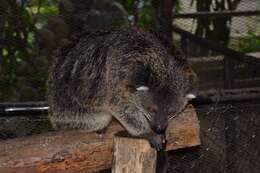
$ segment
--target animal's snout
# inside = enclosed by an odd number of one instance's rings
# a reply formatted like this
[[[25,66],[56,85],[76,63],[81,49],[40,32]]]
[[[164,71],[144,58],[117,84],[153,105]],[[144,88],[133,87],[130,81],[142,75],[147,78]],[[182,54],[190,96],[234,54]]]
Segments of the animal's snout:
[[[152,105],[147,108],[147,109],[149,113],[157,113],[158,111],[158,107],[154,105]]]
[[[167,126],[165,125],[154,125],[156,126],[152,126],[152,130],[158,134],[164,134],[166,131]]]
[[[147,109],[151,116],[152,115],[153,117],[151,123],[151,129],[158,134],[164,134],[166,130],[167,124],[167,120],[169,119],[165,118],[167,117],[162,115],[166,115],[157,107],[159,106],[154,105],[150,105]]]

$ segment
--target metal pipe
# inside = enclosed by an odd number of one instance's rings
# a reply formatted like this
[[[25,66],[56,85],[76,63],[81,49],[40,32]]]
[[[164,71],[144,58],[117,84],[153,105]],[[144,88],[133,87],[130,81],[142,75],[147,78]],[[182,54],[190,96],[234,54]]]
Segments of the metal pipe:
[[[4,117],[19,116],[32,116],[45,115],[48,113],[49,107],[46,102],[34,102],[36,103],[29,102],[26,102],[22,103],[4,103],[0,104],[0,117]]]

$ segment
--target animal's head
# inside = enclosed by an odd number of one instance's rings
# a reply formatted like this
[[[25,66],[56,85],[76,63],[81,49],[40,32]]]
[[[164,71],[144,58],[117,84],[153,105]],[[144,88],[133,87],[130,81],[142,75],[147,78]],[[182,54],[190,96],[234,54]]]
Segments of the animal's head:
[[[131,97],[136,104],[140,111],[143,111],[153,130],[158,133],[164,133],[166,129],[169,120],[173,118],[183,110],[187,104],[188,101],[193,95],[190,94],[193,83],[196,76],[192,69],[188,65],[185,59],[179,55],[175,55],[181,57],[174,57],[170,55],[166,58],[165,58],[163,62],[153,63],[156,65],[151,65],[151,63],[147,63],[146,65],[141,64],[136,66],[131,76],[129,86],[132,97]]]

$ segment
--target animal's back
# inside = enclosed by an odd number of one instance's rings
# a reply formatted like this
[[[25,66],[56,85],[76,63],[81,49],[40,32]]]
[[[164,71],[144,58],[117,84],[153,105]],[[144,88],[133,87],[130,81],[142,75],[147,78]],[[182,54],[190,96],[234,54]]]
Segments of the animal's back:
[[[106,57],[99,55],[98,51],[102,51],[103,48],[101,43],[99,43],[92,38],[83,38],[76,44],[71,47],[71,51],[67,53],[62,52],[66,48],[61,49],[57,56],[50,73],[49,84],[48,82],[49,90],[49,97],[52,97],[48,100],[52,101],[52,109],[66,109],[64,108],[72,109],[75,107],[76,110],[80,107],[86,106],[86,100],[94,99],[95,95],[98,90],[100,85],[102,85],[102,73],[105,69],[104,68],[106,61]]]
[[[59,112],[67,109],[73,111],[82,111],[82,110],[91,112],[94,108],[100,106],[105,98],[107,93],[106,88],[113,89],[113,86],[107,86],[110,85],[116,85],[120,79],[115,79],[119,76],[107,76],[108,71],[120,71],[119,66],[123,67],[127,63],[130,61],[131,56],[128,57],[127,54],[131,54],[137,52],[144,52],[141,47],[148,43],[146,39],[141,37],[146,36],[136,28],[125,28],[123,29],[92,32],[79,35],[72,39],[70,43],[58,51],[55,57],[53,65],[51,68],[48,83],[48,100],[51,106],[51,112],[56,110]],[[117,52],[115,49],[121,50]],[[112,52],[114,54],[107,55]]]
[[[47,97],[50,107],[49,116],[53,125],[57,128],[65,129],[70,128],[88,128],[87,126],[83,127],[84,121],[91,121],[91,117],[95,116],[103,110],[97,110],[105,104],[107,98],[107,94],[117,87],[119,80],[117,72],[120,71],[120,64],[127,63],[127,60],[122,60],[123,57],[117,54],[125,54],[129,47],[130,34],[133,33],[133,29],[125,29],[102,31],[87,32],[78,35],[71,39],[70,43],[57,51],[53,64],[50,70],[48,85],[48,93]],[[76,116],[77,122],[73,122]],[[121,52],[116,50],[121,48]],[[78,123],[83,125],[75,125]],[[62,124],[61,122],[67,122]]]

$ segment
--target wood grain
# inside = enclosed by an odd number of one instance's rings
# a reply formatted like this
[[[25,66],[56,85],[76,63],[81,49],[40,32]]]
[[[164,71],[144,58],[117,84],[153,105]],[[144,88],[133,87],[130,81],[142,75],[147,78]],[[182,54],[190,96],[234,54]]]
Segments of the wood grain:
[[[112,173],[155,173],[156,169],[156,165],[157,153],[155,149],[151,147],[148,141],[140,139],[129,138],[125,137],[115,137],[114,140],[114,155]]]

